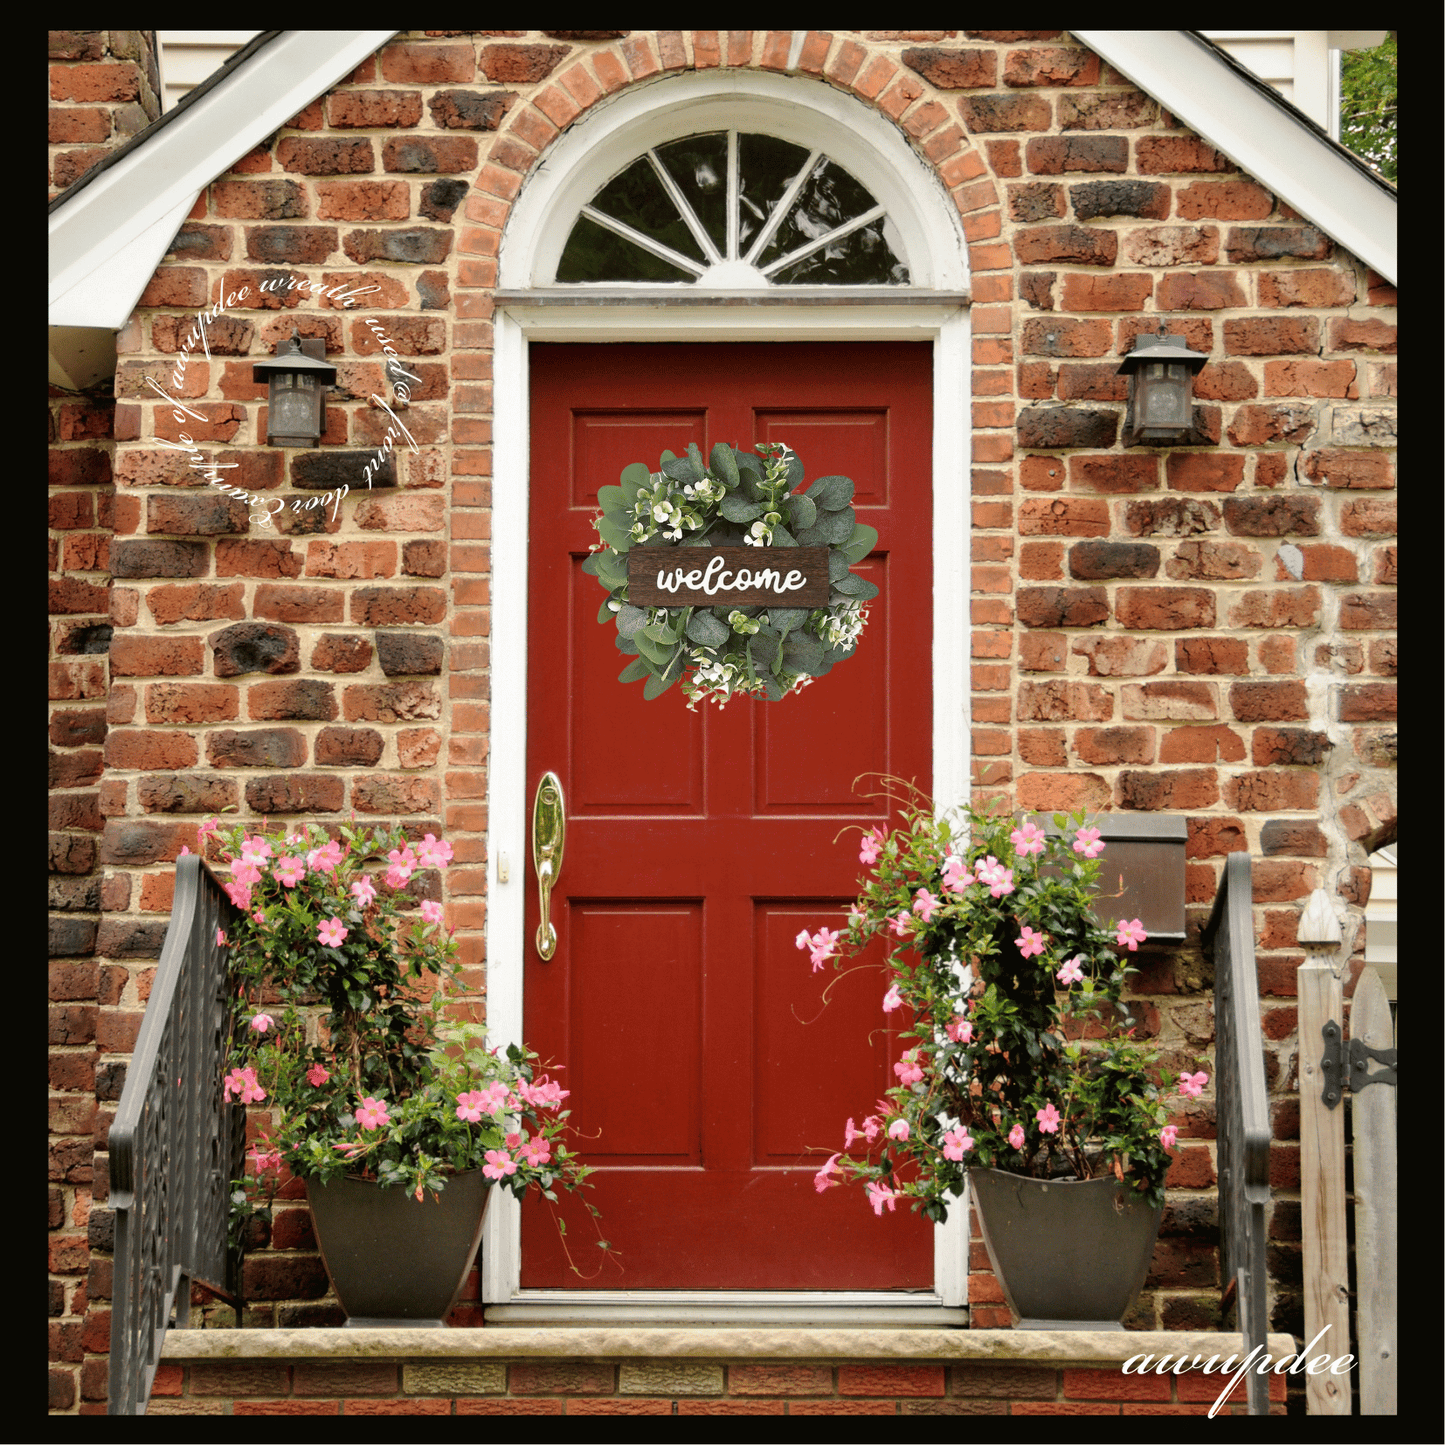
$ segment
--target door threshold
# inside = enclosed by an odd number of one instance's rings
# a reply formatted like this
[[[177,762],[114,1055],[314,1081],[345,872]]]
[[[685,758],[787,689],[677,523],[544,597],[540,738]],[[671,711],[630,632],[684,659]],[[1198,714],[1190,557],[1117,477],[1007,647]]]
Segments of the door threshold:
[[[523,1291],[508,1303],[485,1306],[486,1325],[518,1327],[635,1325],[641,1327],[712,1328],[718,1327],[939,1329],[968,1327],[967,1308],[945,1306],[934,1291],[918,1292],[808,1294],[803,1292],[613,1291]]]

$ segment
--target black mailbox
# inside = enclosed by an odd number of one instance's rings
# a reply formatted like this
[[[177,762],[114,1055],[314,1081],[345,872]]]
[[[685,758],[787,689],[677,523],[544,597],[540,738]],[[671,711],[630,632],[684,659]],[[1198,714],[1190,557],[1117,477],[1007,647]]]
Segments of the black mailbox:
[[[1102,919],[1139,919],[1151,942],[1182,942],[1185,938],[1185,851],[1188,824],[1183,816],[1127,813],[1091,816],[1085,825],[1098,828],[1106,846],[1099,858],[1101,866],[1096,910]],[[1039,818],[1047,833],[1058,832],[1049,818]]]

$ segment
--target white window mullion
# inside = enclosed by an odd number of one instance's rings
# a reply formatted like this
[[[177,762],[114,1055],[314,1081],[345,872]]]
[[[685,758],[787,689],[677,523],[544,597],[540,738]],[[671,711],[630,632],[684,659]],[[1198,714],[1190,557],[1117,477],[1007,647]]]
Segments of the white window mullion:
[[[812,150],[798,174],[790,184],[751,246],[746,259],[753,264],[769,243],[785,215],[791,210],[803,186],[823,154],[818,150]]]
[[[818,239],[793,251],[762,268],[762,273],[771,278],[774,274],[803,259],[836,240],[845,237],[884,215],[884,208],[880,204],[851,221],[834,229]]]
[[[716,264],[723,260],[715,245],[674,180],[653,150],[647,150],[647,157],[667,194],[710,263]]]
[[[737,130],[729,129],[728,135],[727,190],[727,260],[732,261],[738,260],[740,226],[739,213],[739,155],[738,134]]]
[[[706,266],[681,254],[589,205],[581,207],[581,214],[599,225],[648,252],[693,275],[700,276],[706,271]]]

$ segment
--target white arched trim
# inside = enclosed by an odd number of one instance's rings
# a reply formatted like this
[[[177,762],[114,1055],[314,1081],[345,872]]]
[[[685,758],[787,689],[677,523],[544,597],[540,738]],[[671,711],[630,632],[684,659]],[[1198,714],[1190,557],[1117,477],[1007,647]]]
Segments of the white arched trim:
[[[631,88],[600,104],[558,138],[528,179],[508,219],[499,256],[499,288],[508,291],[550,286],[576,215],[604,183],[649,148],[688,135],[727,129],[761,132],[825,153],[848,171],[879,201],[900,237],[912,280],[906,291],[963,291],[967,284],[966,247],[958,214],[934,173],[886,118],[852,97],[823,83],[762,72],[727,71],[694,72]],[[815,289],[837,295],[849,288],[829,286]]]
[[[582,124],[562,138],[524,186],[503,242],[493,344],[494,396],[491,700],[486,937],[488,1025],[494,1043],[524,1039],[522,962],[527,944],[523,916],[529,799],[522,763],[526,756],[529,467],[529,346],[531,342],[922,341],[933,344],[933,761],[935,797],[945,806],[967,801],[970,786],[969,635],[970,318],[963,300],[965,251],[957,217],[942,188],[885,121],[855,101],[814,82],[724,72],[686,76],[641,87],[607,108],[617,124],[591,131],[597,155],[570,145]],[[601,296],[582,286],[536,287],[533,277],[551,276],[578,205],[643,149],[677,135],[696,133],[725,115],[722,124],[763,130],[822,149],[867,185],[900,224],[914,278],[932,277],[932,287],[775,287],[766,292],[767,306],[689,286]],[[555,1321],[660,1323],[726,1316],[739,1323],[957,1324],[968,1294],[968,1210],[960,1204],[935,1231],[935,1290],[927,1296],[830,1295],[708,1296],[706,1305],[684,1293],[601,1297],[591,1292],[520,1292],[520,1210],[512,1196],[498,1191],[487,1214],[481,1260],[482,1293],[495,1324]],[[783,96],[814,117],[805,131],[776,124]],[[744,105],[762,94],[769,118],[702,107]],[[560,233],[547,262],[537,255],[550,225]],[[881,128],[880,151],[866,154],[866,140]],[[678,113],[690,96],[704,119]],[[848,119],[831,132],[824,122],[834,111]]]

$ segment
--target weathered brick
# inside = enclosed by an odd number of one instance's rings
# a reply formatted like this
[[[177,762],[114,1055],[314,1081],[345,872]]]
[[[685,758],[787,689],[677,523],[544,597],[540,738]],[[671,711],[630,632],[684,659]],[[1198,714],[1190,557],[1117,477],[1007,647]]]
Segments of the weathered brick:
[[[419,586],[410,588],[357,588],[351,595],[351,614],[353,623],[374,627],[407,623],[440,624],[446,615],[446,594],[439,589]]]
[[[1318,356],[1320,349],[1319,321],[1315,318],[1300,316],[1271,316],[1230,319],[1225,321],[1223,329],[1225,350],[1229,355],[1279,355],[1300,354]]]
[[[180,774],[176,776],[138,779],[136,787],[137,800],[146,813],[195,813],[218,814],[228,808],[234,808],[239,802],[240,790],[232,780],[193,774]]]
[[[384,745],[382,735],[372,729],[329,727],[321,730],[315,741],[315,763],[326,766],[373,766],[380,761]]]
[[[299,767],[305,763],[307,754],[306,740],[298,730],[286,728],[270,728],[244,731],[225,729],[210,733],[207,738],[207,756],[212,765],[218,767]]]
[[[1262,812],[1311,811],[1317,806],[1320,779],[1317,773],[1307,771],[1265,770],[1240,774],[1224,783],[1223,795],[1226,806],[1239,812]]]
[[[299,638],[293,629],[269,623],[253,622],[238,625],[210,635],[207,640],[214,653],[214,672],[219,678],[257,672],[280,674],[296,672],[300,667]]]
[[[1019,589],[1017,600],[1017,618],[1024,626],[1053,628],[1094,626],[1109,620],[1108,596],[1104,588],[1037,587]]]
[[[1263,562],[1257,550],[1244,544],[1207,540],[1191,540],[1180,543],[1166,565],[1166,573],[1170,578],[1178,580],[1248,580],[1260,575]]]
[[[483,92],[459,90],[448,90],[435,93],[427,102],[434,124],[443,129],[456,129],[476,131],[495,131],[509,108],[517,98],[515,92]]]
[[[1109,690],[1101,685],[1059,680],[1044,682],[1024,682],[1019,684],[1017,694],[1019,720],[1030,721],[1110,721],[1113,716],[1113,698]]]
[[[1052,123],[1052,108],[1048,100],[1036,95],[993,94],[966,95],[960,102],[960,113],[969,132],[973,134],[1042,131],[1049,129]]]
[[[1120,136],[1075,135],[1037,137],[1028,142],[1025,152],[1026,165],[1033,174],[1062,174],[1070,172],[1125,172],[1128,166],[1128,139]]]
[[[1118,412],[1066,406],[1025,407],[1019,412],[1017,426],[1018,446],[1034,450],[1086,447],[1107,448],[1115,444],[1120,418]]]
[[[1020,504],[1018,528],[1022,536],[1084,536],[1103,537],[1108,535],[1110,528],[1108,504],[1100,500],[1076,497],[1027,498]]]
[[[1122,577],[1153,577],[1159,572],[1160,553],[1158,548],[1147,544],[1104,541],[1076,542],[1069,550],[1069,576],[1079,580],[1093,580]]]
[[[1120,588],[1115,601],[1115,612],[1120,624],[1128,628],[1142,630],[1176,630],[1188,628],[1211,627],[1215,625],[1215,594],[1209,589],[1182,587]]]
[[[281,720],[290,719],[331,721],[338,715],[333,684],[315,679],[290,679],[285,681],[253,684],[247,689],[248,716],[253,720]]]
[[[360,265],[377,260],[409,264],[438,264],[445,260],[451,250],[453,238],[451,229],[413,227],[393,230],[362,230],[347,232],[342,245],[348,257]]]
[[[425,634],[378,632],[376,636],[377,657],[386,676],[411,675],[438,675],[442,672],[443,646],[441,637]]]
[[[470,136],[418,136],[392,137],[385,142],[382,153],[383,166],[387,172],[423,174],[461,174],[475,171],[478,161],[478,142]]]
[[[1312,480],[1337,489],[1389,489],[1395,487],[1395,473],[1393,464],[1388,456],[1378,452],[1348,450],[1336,448],[1323,448],[1306,452],[1300,458],[1301,471]]]
[[[1260,307],[1277,308],[1298,306],[1315,308],[1351,306],[1356,300],[1355,285],[1352,275],[1341,270],[1329,269],[1302,268],[1283,271],[1265,271],[1258,275],[1258,298]]]
[[[1103,266],[1113,266],[1117,257],[1117,235],[1114,231],[1093,229],[1075,225],[1026,227],[1018,232],[1015,242],[1015,249],[1019,261],[1025,264],[1035,264],[1055,262]]]
[[[1346,685],[1340,692],[1340,719],[1346,722],[1394,721],[1397,715],[1397,685],[1393,683]]]
[[[1235,535],[1270,537],[1293,535],[1314,536],[1320,533],[1320,504],[1318,498],[1288,495],[1267,495],[1263,496],[1232,496],[1223,501],[1223,516],[1228,530]]]
[[[1121,690],[1121,706],[1124,719],[1144,721],[1212,721],[1219,717],[1217,690],[1213,684],[1173,679],[1141,684],[1127,684]]]
[[[263,816],[308,814],[313,815],[340,811],[343,805],[344,785],[342,777],[293,772],[252,778],[245,785],[245,803],[252,812]]]

